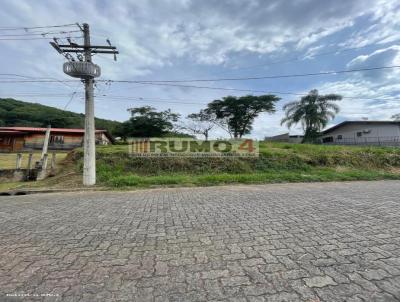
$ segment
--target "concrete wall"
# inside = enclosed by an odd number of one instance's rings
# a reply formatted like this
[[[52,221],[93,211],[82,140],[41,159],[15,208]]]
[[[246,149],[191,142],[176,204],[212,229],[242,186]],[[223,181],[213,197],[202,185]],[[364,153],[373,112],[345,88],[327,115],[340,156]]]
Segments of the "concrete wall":
[[[289,136],[289,142],[292,143],[301,143],[303,140],[303,136],[297,135],[293,135],[295,136]]]
[[[331,137],[333,141],[326,143],[347,144],[379,144],[387,142],[394,142],[399,141],[400,137],[400,128],[399,124],[392,124],[370,123],[359,123],[355,124],[346,124],[322,136],[321,139],[323,140]],[[356,134],[361,132],[361,136]],[[340,140],[340,135],[342,137]]]
[[[283,134],[269,137],[265,137],[265,141],[280,142],[288,142],[289,140],[289,133],[285,133]]]
[[[264,141],[277,142],[282,142],[297,143],[301,143],[303,138],[302,136],[298,135],[289,135],[289,133],[287,133],[283,134],[269,137],[265,137]]]

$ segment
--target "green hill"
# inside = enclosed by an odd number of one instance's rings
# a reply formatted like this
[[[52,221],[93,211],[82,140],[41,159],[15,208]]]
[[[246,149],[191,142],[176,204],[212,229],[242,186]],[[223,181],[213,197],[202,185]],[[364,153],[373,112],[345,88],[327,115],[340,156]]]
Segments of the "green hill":
[[[44,127],[50,124],[54,128],[84,128],[84,114],[76,113],[70,111],[66,111],[52,107],[34,103],[25,102],[9,98],[4,99],[0,97],[0,126],[21,126]],[[121,122],[97,118],[95,118],[95,124],[97,129],[106,129],[113,135],[119,123]]]

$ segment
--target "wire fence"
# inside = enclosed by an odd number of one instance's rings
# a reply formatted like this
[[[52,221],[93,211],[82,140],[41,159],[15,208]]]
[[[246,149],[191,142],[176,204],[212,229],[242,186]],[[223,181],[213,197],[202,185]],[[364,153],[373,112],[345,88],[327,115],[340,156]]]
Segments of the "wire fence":
[[[400,146],[400,136],[384,136],[382,137],[365,137],[347,138],[343,138],[339,139],[335,138],[327,139],[329,138],[324,138],[321,143],[327,145],[351,145],[374,146]]]

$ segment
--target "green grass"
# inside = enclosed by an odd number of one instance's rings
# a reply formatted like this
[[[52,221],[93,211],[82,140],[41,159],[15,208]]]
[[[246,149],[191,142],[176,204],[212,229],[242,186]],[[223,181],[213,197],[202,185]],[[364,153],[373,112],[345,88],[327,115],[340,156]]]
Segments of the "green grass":
[[[19,182],[4,182],[0,183],[0,192],[5,191],[11,190],[19,187],[23,183]]]
[[[195,186],[216,185],[234,183],[261,183],[335,181],[366,180],[400,179],[400,148],[380,147],[326,146],[316,145],[277,143],[260,143],[260,156],[256,158],[136,158],[127,156],[128,147],[123,145],[97,147],[97,167],[99,183],[106,186],[117,188],[164,186]],[[73,156],[77,160],[79,169],[82,169],[82,152],[78,150]]]
[[[121,174],[117,172],[104,174],[100,172],[100,182],[108,186],[121,188],[126,187],[141,187],[164,186],[180,185],[187,186],[205,186],[226,184],[235,183],[251,184],[270,183],[295,182],[317,182],[336,181],[369,180],[400,179],[400,174],[381,171],[357,170],[355,169],[347,171],[336,171],[330,168],[324,168],[320,169],[314,169],[304,173],[301,171],[286,171],[282,172],[278,171],[264,172],[245,174],[231,174],[227,173],[200,175],[192,174],[178,174],[151,176],[142,176],[132,173]]]

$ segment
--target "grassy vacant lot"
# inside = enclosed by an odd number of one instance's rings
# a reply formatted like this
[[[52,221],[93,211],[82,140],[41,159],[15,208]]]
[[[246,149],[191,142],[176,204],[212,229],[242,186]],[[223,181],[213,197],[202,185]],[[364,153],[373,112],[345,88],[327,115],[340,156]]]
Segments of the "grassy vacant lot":
[[[3,169],[15,169],[16,165],[16,161],[17,153],[0,153],[0,170]],[[22,153],[22,168],[26,168],[28,163],[28,161],[29,153]],[[56,154],[56,162],[59,163],[64,160],[67,154],[68,153],[62,152]],[[33,166],[35,162],[40,160],[41,154],[41,153],[36,152],[38,153],[33,153],[33,159],[32,166]],[[51,160],[51,154],[49,154],[49,160]]]
[[[333,181],[356,180],[400,179],[400,148],[376,147],[328,146],[277,143],[260,143],[260,158],[136,158],[128,156],[128,147],[123,145],[115,146],[103,146],[97,148],[97,167],[99,184],[111,187],[145,187],[163,185],[213,185],[233,183],[264,183],[287,182]],[[78,150],[72,156],[78,163],[78,169],[82,168],[82,151]]]

